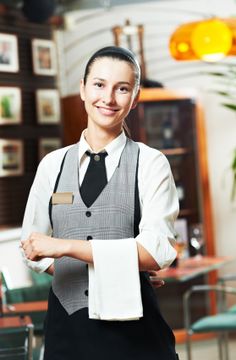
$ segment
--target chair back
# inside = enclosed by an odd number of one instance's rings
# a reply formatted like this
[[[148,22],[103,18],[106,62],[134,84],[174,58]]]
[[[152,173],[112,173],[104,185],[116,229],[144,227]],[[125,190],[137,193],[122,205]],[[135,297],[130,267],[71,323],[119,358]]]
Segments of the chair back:
[[[29,317],[22,318],[20,317],[2,317],[0,320],[0,360],[33,360],[32,348],[33,336],[33,326]]]

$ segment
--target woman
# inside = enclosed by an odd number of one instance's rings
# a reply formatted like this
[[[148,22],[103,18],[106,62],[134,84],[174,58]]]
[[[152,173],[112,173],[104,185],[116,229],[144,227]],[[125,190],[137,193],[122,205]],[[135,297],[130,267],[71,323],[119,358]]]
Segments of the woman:
[[[156,302],[156,296],[150,283],[147,271],[160,269],[167,266],[174,260],[176,253],[171,243],[174,239],[173,222],[178,212],[178,204],[175,187],[168,162],[162,153],[141,143],[135,143],[126,137],[123,130],[124,121],[130,110],[136,106],[139,94],[140,74],[140,67],[133,53],[125,49],[117,47],[106,47],[96,52],[88,62],[80,88],[80,93],[88,115],[88,125],[82,134],[78,144],[58,150],[47,155],[40,164],[29,196],[23,224],[22,245],[26,262],[30,267],[39,272],[46,271],[53,275],[52,289],[49,295],[49,303],[45,331],[45,360],[93,359],[97,357],[106,360],[173,360],[177,358],[175,351],[173,334],[161,315]]]

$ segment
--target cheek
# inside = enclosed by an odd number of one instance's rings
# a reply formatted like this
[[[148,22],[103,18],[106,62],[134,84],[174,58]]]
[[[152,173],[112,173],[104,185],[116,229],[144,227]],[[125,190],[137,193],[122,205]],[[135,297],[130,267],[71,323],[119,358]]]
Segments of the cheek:
[[[120,100],[119,104],[124,108],[127,109],[131,108],[133,102],[131,97],[122,97]]]
[[[85,102],[89,104],[93,104],[94,103],[100,99],[99,93],[95,92],[97,91],[92,90],[88,92],[87,92],[85,96]]]

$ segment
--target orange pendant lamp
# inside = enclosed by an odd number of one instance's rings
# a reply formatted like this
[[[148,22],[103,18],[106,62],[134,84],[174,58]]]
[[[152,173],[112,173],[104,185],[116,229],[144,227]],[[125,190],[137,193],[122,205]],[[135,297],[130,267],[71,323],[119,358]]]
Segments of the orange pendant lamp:
[[[232,55],[236,55],[236,19],[230,18],[226,19],[216,18],[212,18],[206,20],[184,24],[177,28],[170,38],[169,46],[172,57],[177,60],[201,60],[211,62],[218,61],[227,56]]]

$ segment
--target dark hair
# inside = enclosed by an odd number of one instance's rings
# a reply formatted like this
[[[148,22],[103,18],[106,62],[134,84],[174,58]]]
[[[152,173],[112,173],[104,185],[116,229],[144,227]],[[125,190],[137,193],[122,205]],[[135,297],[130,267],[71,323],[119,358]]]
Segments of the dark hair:
[[[121,47],[113,46],[109,46],[102,48],[94,53],[89,60],[86,66],[84,74],[84,82],[86,85],[87,78],[90,72],[91,68],[91,67],[96,60],[100,58],[106,57],[123,61],[127,62],[133,66],[135,75],[135,84],[137,88],[139,87],[141,78],[141,71],[140,66],[136,57],[134,53],[127,49]]]

